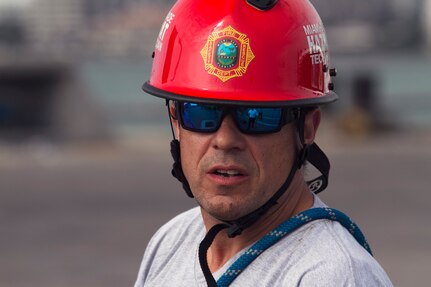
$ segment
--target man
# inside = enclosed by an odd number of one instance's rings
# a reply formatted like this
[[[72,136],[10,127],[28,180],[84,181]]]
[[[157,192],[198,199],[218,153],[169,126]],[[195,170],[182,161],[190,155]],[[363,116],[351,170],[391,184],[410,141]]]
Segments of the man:
[[[248,129],[252,128],[253,126],[254,128],[255,121],[258,115],[258,111],[255,109],[249,109],[248,112]]]
[[[195,198],[199,206],[178,216],[162,227],[153,237],[147,247],[135,287],[154,286],[392,286],[388,277],[371,255],[371,251],[358,227],[343,214],[327,207],[315,194],[327,187],[329,163],[325,155],[314,142],[321,116],[319,105],[330,103],[337,99],[331,79],[336,74],[335,69],[330,69],[328,50],[324,28],[318,15],[307,0],[256,1],[252,0],[179,0],[168,14],[157,39],[151,78],[143,87],[146,92],[166,99],[174,135],[171,150],[174,159],[173,174],[181,182],[187,194]],[[304,165],[307,160],[323,174],[316,179],[306,183],[304,177]],[[259,124],[249,125],[250,113],[259,113]]]

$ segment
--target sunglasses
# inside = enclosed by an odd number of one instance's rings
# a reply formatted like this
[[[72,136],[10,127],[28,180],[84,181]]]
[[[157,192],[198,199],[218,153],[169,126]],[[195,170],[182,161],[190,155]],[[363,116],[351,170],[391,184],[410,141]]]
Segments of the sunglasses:
[[[256,107],[234,106],[196,103],[190,102],[183,102],[175,101],[176,114],[176,118],[178,118],[182,127],[187,130],[202,133],[211,133],[217,131],[226,115],[231,115],[237,127],[242,133],[249,134],[265,134],[278,132],[285,124],[295,121],[299,116],[299,111],[297,108],[275,107]]]

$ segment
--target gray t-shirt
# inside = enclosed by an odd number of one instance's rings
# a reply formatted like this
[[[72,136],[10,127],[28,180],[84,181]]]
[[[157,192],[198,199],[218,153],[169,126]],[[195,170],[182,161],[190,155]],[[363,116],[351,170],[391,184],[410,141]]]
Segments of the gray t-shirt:
[[[230,286],[240,286],[244,287],[253,286],[265,287],[284,286],[393,286],[385,272],[373,257],[361,246],[355,240],[347,230],[338,223],[328,220],[317,220],[309,223],[290,234],[265,251],[256,259],[234,280]],[[160,228],[148,244],[139,272],[135,287],[149,287],[182,286],[186,287],[199,286],[206,287],[206,281],[200,268],[198,256],[198,247],[205,234],[205,230],[199,208],[194,208],[179,215]],[[216,281],[248,247],[238,253],[213,275]],[[313,208],[326,206],[316,196]]]

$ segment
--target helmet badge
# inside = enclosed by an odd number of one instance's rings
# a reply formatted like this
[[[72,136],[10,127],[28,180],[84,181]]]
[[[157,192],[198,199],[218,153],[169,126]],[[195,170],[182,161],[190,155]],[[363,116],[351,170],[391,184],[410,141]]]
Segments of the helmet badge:
[[[209,36],[207,41],[201,52],[202,57],[205,65],[205,69],[208,73],[217,77],[222,81],[225,82],[232,78],[243,76],[246,72],[249,64],[255,57],[250,46],[250,40],[247,35],[239,32],[230,26],[226,27],[228,28],[214,32]]]

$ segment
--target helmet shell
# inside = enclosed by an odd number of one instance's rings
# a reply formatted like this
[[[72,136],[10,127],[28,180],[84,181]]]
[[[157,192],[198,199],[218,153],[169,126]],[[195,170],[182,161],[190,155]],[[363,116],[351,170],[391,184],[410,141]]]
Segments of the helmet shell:
[[[157,39],[150,79],[142,88],[149,93],[163,98],[201,102],[212,102],[247,105],[290,106],[313,106],[337,100],[337,95],[329,89],[331,77],[329,73],[329,52],[324,27],[318,14],[308,0],[279,0],[271,9],[264,11],[257,9],[243,0],[179,0],[167,15]]]

